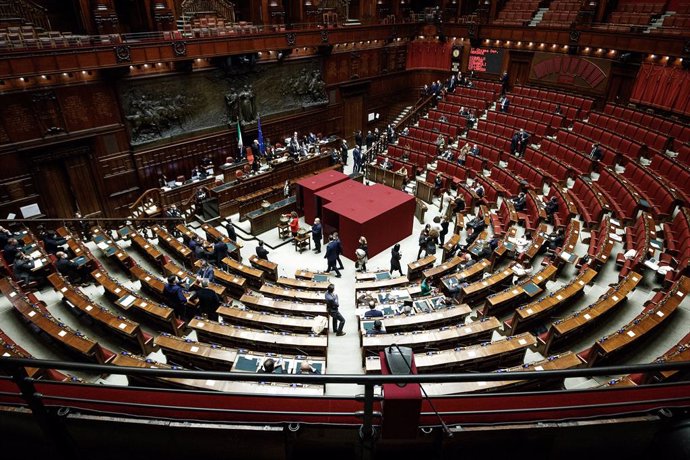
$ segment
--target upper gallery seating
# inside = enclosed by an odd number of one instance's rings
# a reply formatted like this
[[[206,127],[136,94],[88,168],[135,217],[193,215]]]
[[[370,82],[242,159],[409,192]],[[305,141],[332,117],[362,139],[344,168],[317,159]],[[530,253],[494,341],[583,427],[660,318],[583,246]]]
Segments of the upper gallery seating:
[[[653,18],[657,17],[664,11],[664,2],[652,3],[645,3],[629,2],[627,3],[619,2],[616,10],[611,13],[606,24],[597,24],[592,27],[596,28],[615,31],[630,31],[631,27],[638,26],[647,26]]]
[[[540,1],[538,0],[525,1],[515,0],[508,0],[503,10],[499,12],[497,19],[493,21],[494,24],[507,25],[513,25],[524,26],[532,19],[539,6]]]
[[[569,27],[576,19],[580,10],[582,9],[583,4],[583,0],[555,0],[549,5],[549,9],[544,14],[538,25],[540,26]]]
[[[651,28],[650,33],[669,35],[690,35],[690,3],[681,3],[675,7],[675,12],[668,11],[660,28],[652,29]]]

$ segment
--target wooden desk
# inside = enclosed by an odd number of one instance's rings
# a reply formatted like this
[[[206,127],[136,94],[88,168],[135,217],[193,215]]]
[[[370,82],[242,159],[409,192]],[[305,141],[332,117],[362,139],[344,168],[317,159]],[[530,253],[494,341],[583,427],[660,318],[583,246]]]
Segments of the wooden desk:
[[[435,190],[434,185],[430,183],[423,180],[417,179],[416,182],[416,189],[415,196],[425,202],[431,204],[433,200]]]
[[[356,282],[355,285],[356,296],[362,295],[363,291],[368,291],[379,290],[389,288],[400,287],[408,285],[410,282],[406,276],[399,276],[401,277],[387,279],[383,280],[374,281]]]
[[[281,216],[297,210],[296,196],[292,196],[276,202],[272,204],[267,208],[261,208],[245,214],[250,223],[250,233],[253,235],[258,235],[277,227],[280,221]]]
[[[393,333],[405,331],[415,331],[428,329],[434,327],[440,327],[445,325],[458,324],[462,323],[472,310],[467,304],[461,304],[446,308],[428,312],[409,315],[402,314],[393,316],[387,316],[382,319],[387,332]]]
[[[325,302],[325,292],[320,292],[305,290],[290,289],[273,285],[263,284],[259,290],[262,294],[277,298],[282,298],[291,300],[311,302]]]
[[[596,270],[588,269],[581,273],[567,285],[557,291],[553,292],[544,298],[521,306],[516,309],[512,318],[505,322],[505,329],[512,335],[525,329],[529,325],[544,317],[553,313],[556,309],[564,306],[578,297],[583,293],[584,287],[592,281],[597,274]]]
[[[181,280],[185,280],[186,290],[193,291],[201,287],[196,275],[184,269],[171,261],[163,266],[166,276],[176,275]],[[221,299],[225,297],[227,293],[226,287],[215,282],[209,282],[208,288],[214,291]],[[215,277],[215,269],[214,270],[214,279]]]
[[[427,394],[437,396],[455,394],[468,393],[491,392],[513,390],[517,388],[523,389],[537,386],[541,388],[545,386],[551,387],[556,383],[562,386],[563,378],[555,379],[545,382],[542,380],[515,380],[493,381],[459,382],[437,383],[424,384]],[[527,364],[507,368],[500,371],[507,374],[511,372],[543,371],[572,369],[581,367],[583,363],[574,352],[569,351],[562,354],[551,356],[545,359]]]
[[[30,324],[37,330],[43,333],[70,353],[83,359],[101,364],[105,364],[112,356],[107,355],[97,342],[64,324],[48,312],[47,308],[32,304],[19,290],[10,285],[7,279],[0,280],[7,285],[1,291],[7,295],[15,310],[21,316],[23,320]]]
[[[362,335],[363,361],[370,355],[375,354],[387,347],[394,344],[411,347],[415,352],[419,354],[428,349],[437,349],[441,347],[449,347],[474,343],[478,341],[490,339],[493,331],[500,327],[500,322],[495,318],[489,318],[482,321],[478,321],[465,325],[446,326],[435,330],[418,331],[398,333],[390,333],[386,327],[387,334]]]
[[[447,259],[447,258],[450,253],[454,252],[457,246],[460,242],[460,234],[455,233],[450,236],[450,238],[446,240],[443,246],[443,259],[444,263]]]
[[[129,236],[133,246],[143,253],[146,258],[156,267],[162,268],[163,254],[158,250],[156,246],[150,243],[141,235],[137,231],[130,227]]]
[[[307,359],[304,355],[288,355],[268,353],[262,353],[250,351],[241,351],[238,355],[235,364],[233,365],[232,372],[258,372],[263,366],[265,360],[269,358],[273,359],[276,365],[274,369],[273,373],[284,374],[301,374],[301,363]],[[308,361],[321,374],[326,374],[326,361],[325,357],[308,357]]]
[[[208,224],[204,224],[200,227],[205,232],[207,241],[215,243],[219,241],[225,242],[228,247],[228,252],[231,257],[241,262],[240,249],[244,246],[238,241],[234,241],[224,235],[217,229],[213,226]]]
[[[55,290],[62,295],[64,304],[77,311],[77,315],[84,315],[110,334],[116,336],[119,340],[128,342],[137,346],[138,350],[145,354],[152,352],[153,337],[143,332],[139,324],[119,315],[117,315],[105,308],[92,302],[89,297],[84,294],[77,288],[68,283],[59,273],[53,273],[47,278]]]
[[[325,305],[325,301],[320,303],[306,303],[287,301],[249,294],[246,294],[241,297],[240,301],[247,307],[252,310],[261,311],[266,311],[274,313],[305,316],[315,316],[319,315],[324,316],[328,315],[327,310]]]
[[[370,181],[383,184],[393,188],[397,190],[401,189],[405,178],[407,177],[407,173],[401,173],[385,169],[378,165],[372,163],[368,165],[366,176]]]
[[[301,270],[297,269],[295,273],[295,278],[298,279],[304,279],[304,280],[317,282],[319,283],[326,282],[330,283],[329,274],[327,273],[322,273],[314,272],[306,270]]]
[[[498,272],[482,280],[477,281],[461,288],[462,299],[466,302],[471,301],[476,301],[480,299],[480,297],[510,281],[514,273],[510,267]]]
[[[414,262],[408,263],[407,276],[408,280],[412,281],[420,277],[423,271],[433,266],[436,261],[436,257],[433,255],[429,255]]]
[[[225,392],[239,394],[257,394],[303,396],[321,396],[324,392],[323,387],[318,385],[278,384],[263,382],[238,382],[226,381],[172,378],[148,377],[129,377],[131,381],[135,384],[162,386],[195,390]],[[118,366],[149,368],[172,368],[172,366],[123,353],[116,356],[112,364]]]
[[[183,331],[184,322],[178,319],[171,308],[141,297],[112,278],[106,272],[99,270],[92,271],[92,276],[96,282],[104,288],[106,296],[110,298],[116,305],[126,311],[134,311],[154,321],[156,324],[165,326],[176,335],[181,336]]]
[[[457,273],[442,278],[441,282],[443,291],[447,294],[451,294],[454,289],[458,288],[461,283],[469,282],[474,279],[480,276],[491,266],[491,262],[486,259],[482,259],[465,269]]]
[[[557,273],[557,267],[550,263],[542,268],[539,272],[515,285],[494,294],[490,296],[486,299],[482,313],[482,316],[496,315],[500,312],[514,304],[541,294],[543,286]]]
[[[560,345],[568,338],[581,331],[601,318],[615,307],[623,302],[627,296],[637,285],[641,280],[641,276],[635,272],[631,272],[619,283],[610,289],[594,303],[566,317],[556,321],[552,324],[547,334],[540,336],[540,340],[543,344],[543,354],[547,353],[556,344]]]
[[[300,230],[294,238],[293,242],[295,245],[295,249],[300,253],[307,249],[311,249],[311,237],[309,232]]]
[[[595,342],[589,352],[585,351],[578,355],[582,358],[586,356],[588,367],[613,360],[621,355],[633,346],[648,337],[654,332],[660,328],[677,309],[681,299],[676,296],[672,296],[644,311],[630,322],[613,333],[603,337]]]
[[[325,296],[325,292],[330,284],[330,281],[310,281],[292,278],[283,277],[279,277],[277,281],[277,285],[286,287],[291,288],[307,290],[322,291]]]
[[[455,372],[462,371],[493,369],[505,364],[520,361],[527,348],[536,344],[536,338],[527,332],[517,336],[509,337],[492,342],[453,349],[429,352],[415,356],[415,363],[420,374],[438,371],[451,371]],[[379,373],[381,366],[379,359],[368,357],[365,365],[367,373]]]
[[[198,336],[207,340],[223,343],[240,348],[250,349],[258,351],[277,352],[298,354],[305,353],[326,356],[328,338],[325,334],[317,336],[304,334],[288,334],[252,329],[229,325],[223,325],[203,318],[194,318],[189,322],[189,326],[196,331]]]
[[[276,263],[263,259],[258,258],[256,255],[251,255],[249,259],[252,267],[260,270],[264,272],[266,279],[273,281],[277,281],[278,277],[278,266]]]
[[[263,281],[264,273],[260,270],[247,266],[233,259],[225,257],[222,262],[228,267],[228,271],[239,275],[247,279],[248,283],[253,286],[258,287],[262,285]]]
[[[454,272],[457,268],[463,261],[463,260],[460,256],[456,256],[451,259],[435,267],[424,270],[423,275],[426,278],[432,280],[444,276],[449,273]]]
[[[92,230],[92,240],[96,245],[104,256],[105,256],[110,260],[114,260],[121,268],[127,272],[129,272],[129,268],[135,264],[135,263],[131,256],[117,244],[111,240],[109,240],[105,237],[105,233],[100,228],[94,227]]]
[[[208,370],[214,370],[229,371],[232,367],[237,355],[237,350],[213,344],[198,342],[164,333],[162,333],[155,338],[155,343],[163,352],[168,358],[168,362],[180,364],[186,367],[197,368]]]
[[[228,324],[239,325],[252,328],[307,334],[311,332],[316,323],[313,317],[281,315],[259,311],[247,310],[232,306],[221,305],[216,310],[219,316],[223,318],[223,322]]]
[[[234,298],[238,298],[243,295],[247,288],[247,283],[246,279],[240,276],[233,274],[227,272],[218,268],[214,268],[214,282],[227,288],[227,294],[233,296]],[[197,261],[194,266],[200,269],[201,261]]]
[[[180,242],[160,226],[154,225],[151,230],[158,236],[158,244],[169,251],[174,256],[180,260],[186,266],[192,266],[192,262],[194,255],[191,249]]]

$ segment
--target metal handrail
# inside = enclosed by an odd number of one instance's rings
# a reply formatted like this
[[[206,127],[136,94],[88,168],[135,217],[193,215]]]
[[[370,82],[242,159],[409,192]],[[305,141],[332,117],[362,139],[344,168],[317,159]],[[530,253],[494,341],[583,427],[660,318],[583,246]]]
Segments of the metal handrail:
[[[690,370],[690,361],[679,361],[659,363],[558,370],[507,372],[478,372],[413,375],[359,375],[337,374],[312,375],[308,374],[283,374],[239,373],[215,371],[205,371],[112,366],[97,364],[35,359],[0,357],[0,369],[7,369],[11,370],[23,367],[77,371],[96,373],[138,375],[153,377],[198,379],[211,379],[229,381],[254,381],[325,384],[347,384],[370,385],[401,383],[438,383],[484,381],[529,380],[616,375],[674,370]]]

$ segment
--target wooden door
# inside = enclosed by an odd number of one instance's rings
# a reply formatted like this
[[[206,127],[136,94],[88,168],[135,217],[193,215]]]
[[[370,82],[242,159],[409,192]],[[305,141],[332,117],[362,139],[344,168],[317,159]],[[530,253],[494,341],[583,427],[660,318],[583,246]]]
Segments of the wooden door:
[[[91,168],[89,155],[82,154],[77,156],[66,159],[65,163],[66,171],[74,198],[81,214],[84,216],[97,214],[101,214],[101,208],[98,196],[98,189],[94,180]]]
[[[43,162],[36,164],[34,170],[37,176],[37,183],[40,189],[41,201],[39,204],[42,212],[48,217],[65,217],[69,218],[74,217],[76,209],[76,205],[71,189],[70,191],[69,180],[65,170],[59,162]]]
[[[354,147],[354,133],[359,130],[363,130],[364,125],[363,122],[365,114],[364,113],[364,99],[362,95],[358,95],[356,96],[346,97],[344,100],[343,133],[342,137],[348,140],[349,145]]]

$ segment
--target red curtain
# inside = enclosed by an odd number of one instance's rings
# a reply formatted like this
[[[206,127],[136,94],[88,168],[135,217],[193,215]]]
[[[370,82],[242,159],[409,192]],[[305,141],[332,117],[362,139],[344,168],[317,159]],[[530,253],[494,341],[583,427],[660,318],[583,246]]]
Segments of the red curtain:
[[[663,109],[687,114],[690,109],[690,71],[646,63],[641,68],[638,73],[631,97],[631,101],[637,103]]]
[[[450,70],[451,66],[451,50],[452,46],[450,43],[428,42],[412,42],[408,44],[407,57],[407,69],[421,68],[443,70]]]

